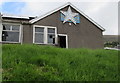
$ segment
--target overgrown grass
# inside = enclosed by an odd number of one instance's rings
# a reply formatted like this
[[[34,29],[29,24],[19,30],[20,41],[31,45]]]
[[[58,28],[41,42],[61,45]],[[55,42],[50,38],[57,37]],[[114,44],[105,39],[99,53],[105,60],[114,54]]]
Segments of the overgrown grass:
[[[3,62],[3,80],[6,81],[117,81],[118,79],[118,51],[110,50],[104,50],[100,49],[98,50],[84,49],[86,48],[78,49],[66,49],[58,48],[50,46],[30,45],[16,45],[10,44],[8,45],[3,45],[2,49],[3,51],[2,58]]]

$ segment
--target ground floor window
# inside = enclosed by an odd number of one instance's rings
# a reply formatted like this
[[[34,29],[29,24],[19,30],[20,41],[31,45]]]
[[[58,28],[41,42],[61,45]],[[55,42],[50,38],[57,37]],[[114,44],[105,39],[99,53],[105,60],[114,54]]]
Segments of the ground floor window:
[[[35,43],[44,43],[44,27],[35,27]]]
[[[20,25],[14,24],[3,24],[2,35],[2,42],[20,42]]]
[[[55,28],[48,28],[47,32],[48,30],[47,35],[48,43],[51,44],[55,44]]]
[[[57,37],[56,32],[56,27],[44,26],[39,26],[35,25],[33,31],[33,43],[40,44],[55,44],[56,42],[56,35]]]

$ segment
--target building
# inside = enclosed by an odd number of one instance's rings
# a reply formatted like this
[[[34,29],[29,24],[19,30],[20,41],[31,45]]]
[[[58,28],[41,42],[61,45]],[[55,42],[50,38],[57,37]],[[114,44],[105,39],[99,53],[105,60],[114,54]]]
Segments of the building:
[[[17,43],[24,44],[22,43],[39,44],[56,45],[63,48],[92,48],[94,49],[99,48],[103,48],[103,37],[102,33],[105,29],[103,28],[98,24],[82,12],[73,5],[70,3],[68,3],[46,14],[39,17],[30,17],[16,16],[2,15],[2,25],[0,35],[0,42],[5,43]]]

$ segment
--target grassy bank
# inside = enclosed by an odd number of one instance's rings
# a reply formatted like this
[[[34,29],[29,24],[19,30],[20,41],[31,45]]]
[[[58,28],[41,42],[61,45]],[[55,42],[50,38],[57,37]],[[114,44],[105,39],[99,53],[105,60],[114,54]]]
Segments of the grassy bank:
[[[2,50],[3,48],[3,58],[2,56],[3,64],[3,80],[6,81],[45,81],[43,80],[48,81],[56,81],[60,80],[69,81],[114,81],[118,80],[118,52],[113,50],[101,50],[79,49],[66,49],[58,48],[50,46],[46,46],[30,45],[14,45],[8,44],[10,45],[3,45]]]

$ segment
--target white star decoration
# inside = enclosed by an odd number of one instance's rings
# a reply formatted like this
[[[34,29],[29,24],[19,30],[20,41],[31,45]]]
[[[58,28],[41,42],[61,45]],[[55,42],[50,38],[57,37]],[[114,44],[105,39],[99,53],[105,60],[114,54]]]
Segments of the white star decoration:
[[[72,21],[75,25],[76,23],[76,21],[74,17],[78,15],[78,13],[73,13],[71,10],[70,5],[67,11],[61,11],[61,13],[65,15],[65,17],[63,23],[67,22],[68,21]]]

